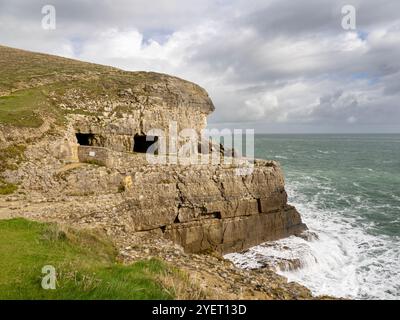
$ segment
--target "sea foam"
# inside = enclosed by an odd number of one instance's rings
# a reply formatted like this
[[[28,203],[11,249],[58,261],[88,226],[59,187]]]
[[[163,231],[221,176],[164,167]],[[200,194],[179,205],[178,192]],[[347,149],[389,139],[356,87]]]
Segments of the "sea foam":
[[[303,186],[293,181],[287,189],[291,203],[296,206],[310,230],[318,235],[318,239],[308,240],[294,236],[271,243],[263,244],[252,248],[243,253],[236,253],[225,256],[241,268],[259,268],[267,265],[275,267],[277,273],[287,277],[289,281],[295,281],[306,286],[316,295],[330,295],[338,297],[361,299],[400,299],[400,250],[398,244],[400,239],[381,235],[374,235],[367,232],[368,226],[360,224],[354,217],[324,208],[320,204],[324,197],[317,193],[312,201],[300,192]],[[284,264],[275,261],[292,260],[298,261],[299,268],[291,268]],[[322,194],[330,189],[325,186],[316,187]],[[304,179],[310,183],[317,183],[312,179]],[[337,197],[346,197],[338,193]]]

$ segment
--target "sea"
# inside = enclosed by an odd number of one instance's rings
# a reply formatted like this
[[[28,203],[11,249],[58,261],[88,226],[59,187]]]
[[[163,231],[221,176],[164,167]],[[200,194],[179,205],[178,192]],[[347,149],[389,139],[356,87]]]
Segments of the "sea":
[[[255,135],[255,157],[265,159],[279,160],[285,175],[285,181],[290,203],[297,208],[308,228],[318,236],[308,240],[294,236],[271,243],[261,244],[242,253],[229,254],[225,256],[241,268],[257,268],[263,265],[262,261],[275,258],[289,259],[297,259],[302,267],[295,269],[283,266],[277,268],[278,273],[309,288],[316,295],[327,295],[355,299],[400,299],[400,135],[376,134],[349,135],[343,134],[308,135]]]

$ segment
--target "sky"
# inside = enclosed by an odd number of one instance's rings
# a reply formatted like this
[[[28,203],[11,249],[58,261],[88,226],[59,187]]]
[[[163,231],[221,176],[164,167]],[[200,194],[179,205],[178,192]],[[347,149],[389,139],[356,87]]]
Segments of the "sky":
[[[42,1],[0,0],[0,44],[18,48],[47,53],[108,65],[131,71],[142,70],[168,73],[197,83],[207,90],[217,109],[209,118],[209,127],[253,129],[258,133],[386,133],[400,132],[400,0],[230,0],[130,0],[95,0]],[[43,15],[42,8],[46,5],[53,5],[56,10],[56,29],[43,29],[42,24]],[[347,30],[342,27],[342,20],[347,17],[342,11],[343,5],[352,5],[355,9],[355,29]]]

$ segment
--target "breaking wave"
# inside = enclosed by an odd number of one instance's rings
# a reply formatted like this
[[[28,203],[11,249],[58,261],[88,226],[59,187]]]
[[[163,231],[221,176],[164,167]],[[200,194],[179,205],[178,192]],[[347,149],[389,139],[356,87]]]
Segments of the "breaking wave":
[[[351,214],[351,210],[368,210],[369,204],[359,196],[355,197],[339,193],[326,181],[319,183],[312,177],[307,177],[300,182],[292,181],[288,184],[287,190],[291,204],[295,205],[310,230],[318,235],[318,239],[308,240],[294,236],[271,243],[263,244],[252,248],[243,253],[236,253],[225,256],[241,268],[259,268],[267,264],[275,267],[278,273],[309,288],[316,295],[330,295],[338,297],[361,299],[400,299],[400,237],[375,234],[367,231],[373,227],[373,223],[358,218],[356,214]],[[323,204],[323,200],[329,196],[349,204],[346,208],[339,211]],[[313,183],[315,191],[313,198],[302,193],[305,182],[309,188]],[[289,261],[286,265],[283,261]]]

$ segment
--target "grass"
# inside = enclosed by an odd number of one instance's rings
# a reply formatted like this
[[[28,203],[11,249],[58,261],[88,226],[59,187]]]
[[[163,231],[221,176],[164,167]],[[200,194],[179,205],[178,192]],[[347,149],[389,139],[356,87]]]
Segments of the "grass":
[[[79,108],[64,110],[58,106],[63,102],[63,95],[70,89],[78,88],[93,100],[107,93],[104,88],[94,81],[75,80],[70,82],[55,83],[34,88],[18,90],[9,95],[0,96],[0,124],[9,125],[22,128],[35,128],[40,127],[43,123],[42,116],[45,115],[54,119],[59,126],[65,124],[65,114],[99,115],[98,111],[90,111]],[[115,87],[114,90],[107,91],[109,95],[118,90]]]
[[[43,122],[41,115],[53,116],[57,120],[63,120],[63,111],[55,104],[54,97],[48,94],[55,92],[58,98],[69,88],[83,88],[90,91],[95,97],[106,92],[102,81],[96,80],[98,76],[103,75],[105,79],[120,71],[114,68],[43,54],[5,47],[0,45],[0,124],[11,125],[17,127],[26,127],[35,128],[40,126]],[[87,110],[73,110],[65,113],[79,113],[86,114]]]
[[[0,220],[0,299],[172,299],[174,290],[163,287],[161,279],[168,273],[177,274],[161,261],[154,259],[135,263],[131,265],[122,265],[116,261],[116,250],[108,240],[94,232],[61,228],[54,224],[49,224],[30,221],[23,219]],[[46,290],[42,288],[41,283],[43,275],[41,271],[45,265],[55,266],[57,274],[56,290]]]
[[[41,109],[46,103],[46,98],[40,90],[36,89],[31,89],[27,90],[22,90],[8,96],[4,96],[0,97],[0,123],[13,125],[19,127],[39,127],[43,122],[37,111]]]
[[[129,72],[110,67],[44,54],[37,53],[6,47],[0,45],[0,123],[17,127],[39,127],[43,121],[40,117],[44,115],[51,118],[55,118],[58,124],[63,125],[65,121],[65,114],[97,115],[103,112],[103,108],[99,106],[94,110],[76,105],[72,108],[61,108],[60,104],[67,104],[70,97],[85,105],[85,101],[92,101],[96,99],[104,99],[108,101],[119,96],[121,90],[146,84],[150,86],[154,83],[158,83],[165,75],[149,72]],[[116,111],[117,116],[122,117],[122,113],[131,113],[131,107],[119,107]],[[71,89],[77,89],[77,94],[73,93],[66,98],[65,94]],[[145,88],[140,95],[149,95]]]
[[[6,170],[12,170],[16,169],[18,164],[22,162],[25,158],[24,153],[26,150],[26,146],[24,145],[11,145],[6,148],[2,149],[0,149],[0,173],[5,171]]]
[[[18,186],[14,184],[10,183],[7,182],[0,178],[0,195],[8,195],[14,193],[18,188]]]
[[[36,86],[75,79],[77,76],[83,78],[98,72],[113,72],[113,68],[54,56],[26,51],[2,46],[0,46],[0,68],[1,72],[0,83],[0,91],[11,90],[29,86],[29,87]]]

